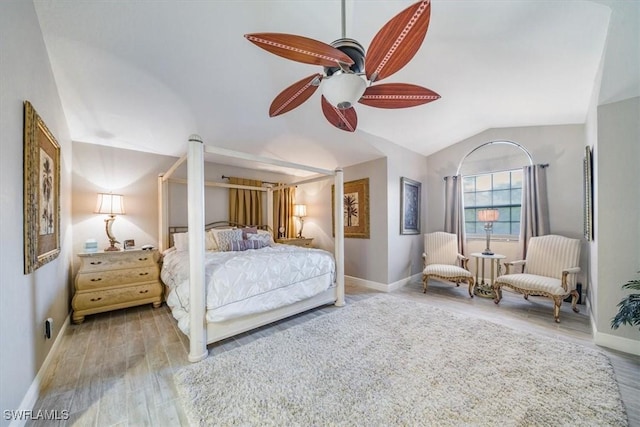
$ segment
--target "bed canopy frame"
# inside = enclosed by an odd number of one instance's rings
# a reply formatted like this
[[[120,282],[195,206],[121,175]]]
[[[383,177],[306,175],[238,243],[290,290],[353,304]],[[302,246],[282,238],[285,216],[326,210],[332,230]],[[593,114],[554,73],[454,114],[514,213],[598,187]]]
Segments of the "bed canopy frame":
[[[208,356],[207,344],[229,337],[318,306],[334,302],[336,306],[344,306],[344,259],[343,172],[341,168],[330,170],[240,152],[204,144],[200,135],[190,135],[187,154],[178,159],[167,171],[158,177],[158,196],[160,251],[167,249],[169,242],[169,197],[168,186],[169,182],[187,183],[188,238],[190,283],[189,336],[190,345],[188,360],[194,362],[202,360]],[[265,313],[261,313],[244,318],[211,324],[206,322],[205,267],[205,217],[204,212],[205,186],[236,188],[265,191],[267,196],[267,225],[274,231],[273,204],[273,191],[298,185],[330,179],[334,178],[335,192],[334,196],[335,238],[334,256],[336,265],[336,287],[317,296]],[[215,182],[206,182],[204,178],[204,153],[219,155],[298,170],[313,172],[319,176],[275,187],[256,187]],[[171,178],[176,169],[187,161],[187,180]]]

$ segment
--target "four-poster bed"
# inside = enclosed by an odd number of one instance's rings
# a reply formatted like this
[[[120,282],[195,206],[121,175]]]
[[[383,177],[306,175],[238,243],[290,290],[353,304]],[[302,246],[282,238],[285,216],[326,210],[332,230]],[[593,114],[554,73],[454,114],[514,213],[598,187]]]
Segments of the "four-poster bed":
[[[188,261],[188,272],[183,273],[189,280],[171,297],[171,305],[188,306],[188,314],[185,310],[179,315],[181,328],[188,333],[190,344],[188,359],[192,362],[200,361],[208,356],[207,345],[223,339],[319,306],[334,303],[338,306],[344,305],[344,267],[343,174],[341,168],[333,171],[205,145],[199,136],[193,134],[189,139],[188,154],[182,157],[166,172],[158,177],[159,220],[160,251],[167,249],[169,244],[168,203],[168,182],[184,182],[170,177],[182,163],[187,162],[187,177],[188,217],[187,234],[188,250],[178,256]],[[266,256],[279,258],[274,265],[314,264],[316,269],[307,277],[299,276],[289,279],[291,283],[282,283],[280,289],[262,289],[253,293],[270,292],[283,296],[279,302],[270,302],[264,305],[266,311],[251,310],[246,314],[238,314],[218,316],[213,313],[215,295],[206,295],[212,288],[214,279],[210,270],[205,271],[205,265],[217,264],[219,269],[225,269],[224,263],[233,255],[210,254],[206,251],[204,211],[204,186],[213,186],[235,188],[249,188],[232,184],[204,182],[204,153],[214,154],[315,173],[321,176],[273,188],[250,187],[267,193],[267,228],[273,231],[273,191],[292,186],[333,178],[335,187],[335,247],[329,272],[326,258],[329,254],[325,251],[281,245],[248,251],[246,258],[257,264],[268,262]],[[299,283],[311,284],[309,290],[290,292],[293,285]],[[176,304],[180,291],[183,299],[189,299],[187,304]],[[261,283],[253,283],[253,287],[264,285]]]

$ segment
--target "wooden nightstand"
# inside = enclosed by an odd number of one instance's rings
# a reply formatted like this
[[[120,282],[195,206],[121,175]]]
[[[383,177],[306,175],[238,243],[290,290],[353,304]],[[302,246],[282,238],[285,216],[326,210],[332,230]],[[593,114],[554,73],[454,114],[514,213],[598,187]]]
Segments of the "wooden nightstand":
[[[123,251],[88,253],[80,253],[81,265],[75,279],[75,294],[72,301],[73,314],[72,319],[74,323],[82,323],[86,315],[150,303],[155,307],[160,307],[162,300],[163,287],[159,279],[158,250],[127,250]]]
[[[304,238],[286,238],[276,239],[276,243],[278,243],[298,246],[305,247],[312,247],[313,238],[306,238],[302,237]]]

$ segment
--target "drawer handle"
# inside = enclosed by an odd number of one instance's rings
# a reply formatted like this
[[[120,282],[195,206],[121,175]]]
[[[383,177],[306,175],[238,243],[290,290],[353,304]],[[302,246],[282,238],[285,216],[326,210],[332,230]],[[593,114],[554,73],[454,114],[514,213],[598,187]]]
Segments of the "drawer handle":
[[[138,292],[141,294],[145,294],[149,292],[148,288],[147,290],[142,290]]]
[[[93,298],[89,299],[93,302],[96,302],[102,300],[102,297],[98,297],[97,298]]]
[[[98,282],[102,280],[102,278],[94,278],[90,280],[93,282]]]
[[[102,264],[102,261],[93,261],[89,263],[92,265],[98,265]]]
[[[149,258],[145,257],[144,258],[140,258],[137,260],[141,261],[145,261]]]
[[[140,276],[145,276],[149,274],[148,272],[142,272],[144,273],[139,273]]]

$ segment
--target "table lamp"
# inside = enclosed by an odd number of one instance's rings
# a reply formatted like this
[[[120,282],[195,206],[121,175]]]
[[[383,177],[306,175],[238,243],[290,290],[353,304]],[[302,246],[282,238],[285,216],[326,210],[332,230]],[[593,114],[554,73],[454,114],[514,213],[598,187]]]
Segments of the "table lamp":
[[[109,216],[105,221],[105,228],[110,244],[110,246],[104,250],[107,251],[117,251],[121,250],[114,244],[119,243],[113,235],[111,228],[116,216],[125,214],[123,200],[123,196],[119,194],[105,193],[99,193],[98,195],[96,207],[94,213],[105,214]]]
[[[490,248],[490,235],[492,231],[493,226],[493,222],[497,221],[499,217],[499,211],[496,209],[485,209],[477,211],[478,220],[485,223],[484,228],[486,232],[486,249],[481,253],[484,255],[494,255]]]
[[[300,222],[300,229],[297,237],[299,238],[303,238],[302,232],[303,230],[304,220],[303,218],[308,215],[307,214],[306,209],[306,205],[302,204],[295,204],[294,207],[294,211],[293,216],[295,216],[299,218]]]

